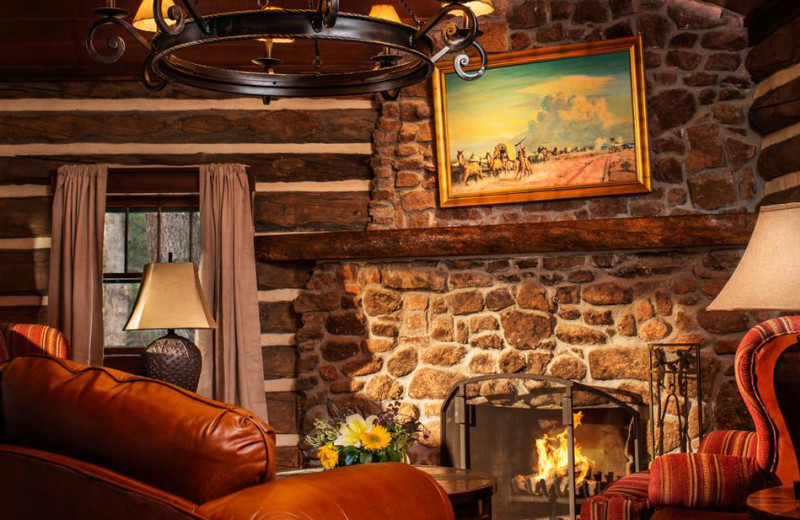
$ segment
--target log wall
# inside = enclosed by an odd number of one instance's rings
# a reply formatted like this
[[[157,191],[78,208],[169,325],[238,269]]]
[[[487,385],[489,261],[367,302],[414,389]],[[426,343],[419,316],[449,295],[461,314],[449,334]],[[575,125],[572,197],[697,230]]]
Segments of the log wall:
[[[156,95],[133,83],[0,83],[0,305],[0,321],[38,322],[46,319],[51,217],[51,176],[62,164],[82,162],[130,166],[185,166],[216,162],[245,163],[255,178],[254,221],[257,234],[365,230],[368,220],[371,142],[378,114],[371,99],[279,100],[266,107],[259,99],[222,98],[197,91],[169,89]],[[290,305],[312,265],[258,265],[264,373],[270,420],[278,433],[281,466],[298,465],[297,394],[293,391],[298,356],[293,335],[299,324]],[[114,357],[114,367],[136,367],[136,358]]]
[[[747,67],[758,84],[749,114],[750,127],[764,137],[757,165],[758,173],[766,182],[764,188],[765,194],[764,203],[800,202],[800,17],[780,27],[750,50],[746,63]]]

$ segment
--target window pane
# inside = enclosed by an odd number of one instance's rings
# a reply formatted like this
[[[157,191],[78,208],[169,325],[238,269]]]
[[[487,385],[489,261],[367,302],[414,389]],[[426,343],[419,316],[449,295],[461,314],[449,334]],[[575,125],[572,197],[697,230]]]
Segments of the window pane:
[[[192,261],[198,265],[200,261],[200,242],[201,244],[200,236],[201,238],[200,229],[200,215],[198,211],[194,211],[192,214],[192,223],[193,227],[192,232]]]
[[[139,273],[143,271],[143,265],[157,261],[158,219],[156,208],[131,208],[129,216],[128,243],[128,272]]]
[[[103,284],[104,298],[104,346],[109,347],[146,347],[153,341],[166,334],[166,330],[123,331],[123,328],[134,305],[140,284],[136,282],[121,282],[119,283],[107,283]],[[195,330],[179,329],[176,333],[195,342]]]
[[[165,262],[168,260],[170,252],[173,256],[173,262],[190,262],[189,227],[189,208],[162,208],[162,215],[161,259]]]
[[[124,272],[124,224],[125,216],[124,212],[106,212],[105,216],[104,235],[104,244],[103,271],[107,273],[120,273]]]

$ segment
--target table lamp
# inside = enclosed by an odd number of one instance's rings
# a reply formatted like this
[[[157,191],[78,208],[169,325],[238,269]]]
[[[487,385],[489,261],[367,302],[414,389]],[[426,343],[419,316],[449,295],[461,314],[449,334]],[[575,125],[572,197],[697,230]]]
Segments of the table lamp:
[[[780,311],[786,313],[796,313],[800,308],[800,202],[762,207],[750,241],[740,262],[730,279],[713,302],[706,308],[710,311]],[[770,353],[770,357],[775,357],[774,373],[770,376],[776,387],[776,396],[780,408],[789,403],[796,412],[796,405],[800,404],[800,396],[796,390],[796,382],[800,377],[800,335],[797,341],[786,346],[781,345],[782,351]],[[782,412],[787,422],[787,429],[793,442],[800,438],[800,422]],[[800,482],[794,482],[795,495],[800,501]],[[800,457],[800,450],[795,445],[796,456]],[[777,391],[780,384],[781,392]]]
[[[143,356],[143,366],[147,376],[174,384],[190,391],[196,391],[201,373],[202,361],[200,350],[188,339],[174,333],[174,329],[211,329],[216,327],[215,321],[207,306],[195,264],[191,263],[150,263],[145,266],[141,285],[132,311],[124,330],[140,330],[167,329],[167,334],[151,343],[145,350]]]

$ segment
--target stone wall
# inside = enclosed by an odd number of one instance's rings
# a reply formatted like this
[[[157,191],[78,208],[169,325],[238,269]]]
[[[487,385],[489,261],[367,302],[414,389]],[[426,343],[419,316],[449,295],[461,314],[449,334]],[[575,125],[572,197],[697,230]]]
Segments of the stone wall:
[[[522,257],[514,259],[479,258],[357,263],[321,263],[316,266],[306,288],[294,302],[294,310],[301,315],[302,326],[296,335],[300,354],[298,383],[305,430],[315,417],[325,416],[327,400],[356,403],[368,410],[400,398],[406,411],[419,416],[432,434],[414,454],[416,461],[435,462],[438,456],[439,410],[446,390],[463,378],[479,374],[510,373],[550,374],[612,389],[626,400],[646,405],[648,398],[648,342],[699,342],[703,345],[704,399],[708,404],[706,424],[714,428],[751,428],[732,376],[733,353],[743,333],[755,323],[755,318],[744,313],[709,313],[703,310],[724,284],[741,254],[740,250]],[[676,417],[668,420],[667,450],[676,447]]]
[[[754,163],[760,138],[747,127],[745,114],[753,100],[753,83],[743,64],[748,40],[740,17],[720,8],[693,0],[513,0],[496,2],[497,11],[490,17],[481,18],[482,42],[490,53],[642,34],[643,41],[654,191],[650,194],[536,203],[444,209],[438,207],[431,91],[428,84],[405,89],[397,102],[383,102],[375,140],[374,173],[370,211],[372,228],[401,228],[637,216],[648,216],[752,209],[759,200],[763,182],[754,175]]]

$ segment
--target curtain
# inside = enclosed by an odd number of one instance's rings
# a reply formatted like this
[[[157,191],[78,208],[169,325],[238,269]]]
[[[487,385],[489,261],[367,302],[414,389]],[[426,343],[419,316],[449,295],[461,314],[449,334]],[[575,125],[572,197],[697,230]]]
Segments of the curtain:
[[[52,212],[52,236],[48,296],[48,323],[62,331],[72,346],[72,358],[83,364],[101,365],[103,361],[103,317],[102,272],[105,202],[107,178],[107,167],[102,165],[66,165],[58,169]]]
[[[203,353],[203,370],[198,392],[218,400],[241,406],[266,420],[267,414],[263,385],[263,373],[254,246],[254,231],[249,184],[244,165],[230,164],[201,165],[199,186],[201,229],[201,250],[200,277],[207,299],[217,323],[217,329],[210,331],[198,331],[198,345]]]

